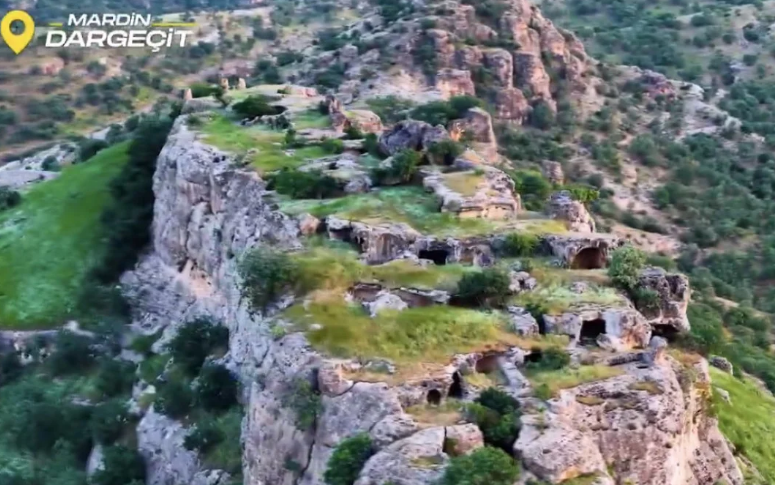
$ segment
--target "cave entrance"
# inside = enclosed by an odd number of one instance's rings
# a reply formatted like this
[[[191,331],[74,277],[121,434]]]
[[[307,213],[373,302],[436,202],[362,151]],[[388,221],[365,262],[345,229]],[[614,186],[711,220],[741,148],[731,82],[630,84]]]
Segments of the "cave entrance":
[[[462,379],[459,372],[455,372],[452,377],[453,381],[450,387],[448,395],[451,398],[462,399],[464,396],[462,381]]]
[[[427,400],[428,404],[435,406],[437,406],[441,404],[441,402],[442,396],[440,391],[435,389],[431,390],[427,393]]]
[[[603,269],[606,265],[606,257],[604,252],[601,248],[587,247],[578,252],[571,262],[571,269],[585,270],[598,269]]]
[[[446,265],[449,255],[448,251],[439,249],[434,250],[420,250],[418,256],[420,259],[424,259],[433,261],[437,265]]]
[[[535,348],[530,350],[532,351],[524,357],[524,361],[526,364],[531,363],[538,363],[542,361],[543,355],[541,349]]]
[[[676,328],[671,325],[654,325],[652,328],[652,337],[657,336],[662,337],[670,343],[674,343],[678,336],[679,332]]]
[[[606,333],[606,324],[604,319],[591,320],[583,321],[579,337],[579,342],[583,345],[596,345],[599,336]]]
[[[497,371],[499,367],[498,364],[498,355],[486,355],[477,361],[475,367],[475,372],[483,374],[489,374]]]

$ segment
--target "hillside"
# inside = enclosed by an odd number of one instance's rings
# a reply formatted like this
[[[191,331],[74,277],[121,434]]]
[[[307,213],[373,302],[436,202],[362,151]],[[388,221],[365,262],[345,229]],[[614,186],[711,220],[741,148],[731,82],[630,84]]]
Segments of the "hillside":
[[[173,95],[141,114],[135,105],[104,116],[128,116],[102,141],[63,142],[64,123],[51,148],[34,150],[0,168],[0,429],[0,482],[16,485],[433,485],[592,485],[734,485],[771,483],[775,452],[769,444],[775,375],[769,280],[772,266],[768,66],[756,74],[731,68],[732,60],[766,48],[767,5],[542,3],[539,7],[524,0],[335,3],[283,1],[225,12],[185,12],[150,4],[165,20],[196,19],[204,55],[189,64],[191,51],[150,58],[140,71],[164,75]],[[747,48],[704,68],[714,39],[680,43],[714,27],[742,35]],[[114,52],[115,82],[131,85],[146,75],[126,73],[136,54]],[[92,107],[103,112],[121,104],[101,100]],[[11,138],[31,121],[22,112]],[[166,95],[154,87],[148,102]],[[20,88],[21,63],[12,87]]]

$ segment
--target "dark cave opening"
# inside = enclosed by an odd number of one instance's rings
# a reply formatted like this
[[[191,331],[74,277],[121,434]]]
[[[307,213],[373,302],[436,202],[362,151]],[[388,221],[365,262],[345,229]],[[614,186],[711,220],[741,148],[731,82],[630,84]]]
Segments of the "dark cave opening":
[[[420,259],[424,259],[433,261],[437,265],[446,265],[449,255],[448,251],[444,250],[437,249],[435,250],[420,250],[418,256]]]
[[[486,355],[477,361],[475,366],[475,370],[477,373],[488,374],[498,371],[498,355]]]
[[[464,396],[463,386],[462,383],[462,379],[458,371],[453,374],[453,381],[450,387],[448,395],[451,398],[462,399]]]
[[[529,354],[525,355],[524,360],[525,364],[532,363],[539,363],[543,357],[543,352],[539,349],[532,349]]]
[[[652,337],[657,336],[662,337],[670,343],[674,343],[678,336],[679,332],[676,328],[671,325],[654,325],[652,328]]]
[[[442,396],[440,391],[435,389],[428,391],[427,396],[427,400],[428,404],[436,406],[440,405],[441,403]]]
[[[596,319],[594,320],[588,320],[583,322],[579,336],[579,342],[584,345],[596,345],[597,339],[600,335],[606,333],[606,324],[604,319]]]
[[[571,262],[571,269],[583,270],[600,269],[604,268],[606,265],[606,259],[604,251],[599,248],[587,247],[578,252]]]

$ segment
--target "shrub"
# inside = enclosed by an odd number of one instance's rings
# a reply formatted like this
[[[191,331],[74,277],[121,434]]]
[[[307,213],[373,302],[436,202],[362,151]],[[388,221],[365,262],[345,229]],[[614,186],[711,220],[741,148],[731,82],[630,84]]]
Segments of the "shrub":
[[[327,464],[327,468],[324,474],[324,480],[327,485],[352,485],[355,481],[366,462],[375,452],[372,445],[371,439],[367,434],[362,433],[343,440],[339,443],[330,458]]]
[[[509,290],[510,280],[507,274],[501,270],[493,268],[488,268],[478,272],[467,273],[460,280],[457,288],[456,297],[466,304],[487,307],[504,305],[509,295]]]
[[[506,236],[501,249],[504,256],[511,257],[528,257],[534,255],[536,250],[539,246],[540,240],[538,236],[531,234],[526,234],[512,233]]]
[[[54,345],[55,349],[46,361],[46,365],[54,375],[61,375],[81,372],[93,365],[96,357],[96,353],[92,346],[93,342],[91,338],[73,333],[68,331],[60,331],[57,336]]]
[[[515,182],[516,190],[522,198],[526,208],[530,210],[541,210],[553,189],[552,185],[540,172],[527,170],[521,170],[509,174]]]
[[[544,371],[548,371],[559,370],[566,367],[570,364],[570,357],[563,349],[555,347],[550,347],[545,349],[533,349],[533,353],[541,353],[541,359],[537,362],[531,362],[526,365],[528,369]]]
[[[239,265],[239,271],[242,281],[241,288],[243,297],[248,299],[253,311],[266,311],[269,305],[285,293],[292,291],[298,284],[300,276],[299,268],[288,255],[265,248],[259,248],[247,253]]]
[[[511,456],[499,449],[487,446],[478,449],[468,455],[453,457],[450,462],[441,481],[441,485],[510,485],[516,481],[519,475],[519,468]]]
[[[326,152],[330,154],[340,154],[344,152],[344,144],[342,140],[329,138],[322,141],[320,145],[322,149]]]
[[[79,144],[78,158],[78,162],[83,162],[88,160],[94,156],[100,151],[108,147],[109,146],[107,142],[103,140],[95,139],[86,139]]]
[[[349,125],[345,130],[345,138],[349,140],[356,140],[363,139],[365,135],[359,128],[353,125]]]
[[[456,96],[447,101],[434,101],[414,108],[410,113],[410,117],[417,120],[423,121],[435,126],[440,124],[445,126],[452,120],[463,118],[469,109],[476,107],[482,107],[483,103],[477,98],[470,96]]]
[[[129,414],[125,404],[117,400],[113,400],[96,406],[90,420],[89,427],[93,436],[95,441],[103,445],[110,445],[120,438],[129,422]]]
[[[9,352],[0,355],[0,386],[7,384],[18,378],[21,373],[23,368],[17,352]]]
[[[219,427],[214,419],[208,417],[197,422],[195,426],[186,436],[184,440],[184,445],[187,450],[196,450],[201,453],[205,453],[222,442],[226,437]]]
[[[299,429],[304,430],[310,429],[314,424],[317,417],[322,408],[322,402],[319,394],[308,380],[300,378],[293,381],[290,391],[286,397],[286,405],[294,411],[296,415],[296,424]]]
[[[364,142],[363,146],[366,152],[379,159],[385,158],[379,145],[377,134],[369,133],[364,138]]]
[[[542,130],[547,130],[554,126],[556,119],[554,111],[551,108],[545,101],[540,101],[535,104],[529,118],[530,124]]]
[[[379,116],[382,121],[387,124],[391,124],[396,123],[405,119],[409,110],[415,105],[411,100],[404,99],[394,96],[388,96],[386,97],[375,98],[367,100],[367,104],[372,111]]]
[[[405,149],[394,156],[389,167],[375,169],[372,175],[377,184],[400,183],[410,182],[417,172],[423,156],[419,152],[409,149]]]
[[[631,246],[625,246],[614,251],[612,256],[610,265],[608,269],[608,274],[615,285],[628,291],[632,291],[637,283],[639,273],[645,263],[645,254],[641,251]]]
[[[115,445],[105,449],[104,454],[103,468],[95,472],[92,480],[95,485],[130,485],[135,481],[141,483],[145,483],[145,464],[142,457],[137,451],[122,445]]]
[[[270,188],[281,194],[286,195],[294,199],[321,199],[333,197],[340,191],[338,183],[336,179],[317,170],[305,171],[284,168],[284,169],[274,174],[269,177]]]
[[[221,365],[213,364],[208,364],[203,367],[198,378],[195,393],[197,403],[202,406],[205,410],[212,411],[224,411],[237,404],[238,384],[237,380],[227,368]]]
[[[233,110],[241,116],[253,118],[263,116],[280,114],[282,110],[269,104],[270,99],[268,97],[261,95],[252,95],[233,105]]]
[[[156,397],[154,401],[154,407],[161,413],[173,418],[182,418],[191,410],[194,401],[193,394],[188,383],[175,380],[171,380],[158,386]]]
[[[464,146],[460,143],[452,140],[443,140],[432,145],[428,148],[428,152],[432,157],[435,162],[440,162],[450,166],[465,150]]]
[[[519,403],[512,397],[497,388],[487,388],[474,403],[467,406],[466,411],[468,418],[478,426],[482,432],[486,443],[507,450],[511,448],[519,433]]]
[[[132,362],[128,361],[109,358],[104,358],[100,363],[98,371],[95,380],[94,386],[101,396],[107,398],[118,396],[120,394],[131,391],[135,378],[136,365]]]
[[[585,203],[591,203],[599,199],[600,195],[600,191],[592,187],[583,186],[577,185],[567,186],[563,187],[563,190],[567,190],[570,194],[573,199],[580,202]]]
[[[219,86],[212,85],[204,83],[195,83],[190,86],[193,98],[199,98],[213,96],[218,92]]]
[[[173,358],[175,363],[185,370],[188,375],[193,376],[199,372],[207,356],[217,349],[228,347],[229,333],[227,328],[207,318],[200,317],[182,325],[173,339],[167,344],[167,348]]]
[[[12,208],[18,205],[21,201],[21,195],[16,191],[12,190],[7,187],[0,187],[0,211]]]

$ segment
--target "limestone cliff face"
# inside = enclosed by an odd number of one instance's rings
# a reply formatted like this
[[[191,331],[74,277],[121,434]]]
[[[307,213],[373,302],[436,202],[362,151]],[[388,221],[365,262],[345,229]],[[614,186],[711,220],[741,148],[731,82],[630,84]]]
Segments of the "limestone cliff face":
[[[252,171],[237,168],[231,157],[201,142],[183,117],[179,118],[160,156],[154,180],[155,201],[152,248],[136,269],[122,278],[123,287],[137,309],[136,325],[147,330],[164,329],[164,340],[175,333],[177,325],[199,315],[210,315],[230,327],[231,342],[223,362],[241,376],[246,417],[242,429],[244,484],[249,485],[321,485],[328,460],[339,441],[360,432],[369,433],[378,451],[366,464],[356,483],[360,485],[430,485],[440,478],[449,459],[444,437],[459,435],[469,437],[459,443],[473,448],[483,444],[470,425],[442,426],[418,423],[405,411],[412,406],[454,398],[474,399],[478,391],[466,383],[467,376],[483,363],[496,367],[506,378],[503,390],[519,398],[526,410],[531,404],[530,385],[517,368],[525,362],[525,351],[515,347],[495,356],[478,354],[451,356],[448,364],[398,382],[386,376],[387,382],[359,382],[351,379],[362,371],[392,365],[378,360],[336,360],[316,353],[301,332],[278,337],[270,330],[278,310],[290,302],[282,300],[264,316],[251,313],[239,295],[237,265],[243,251],[262,245],[285,251],[301,248],[299,223],[278,212],[262,180]],[[713,420],[704,413],[703,402],[709,389],[705,367],[686,372],[669,357],[642,359],[636,353],[625,353],[621,376],[563,391],[541,416],[526,414],[514,454],[534,476],[553,483],[585,473],[599,473],[604,481],[631,479],[640,484],[711,485],[721,479],[732,485],[742,484],[734,459]],[[180,446],[186,430],[150,409],[138,425],[138,443],[148,465],[148,484],[183,485],[223,485],[229,477],[203,469],[198,457]],[[313,422],[302,424],[289,400],[301,382],[320,392],[321,407]],[[641,337],[629,339],[634,347],[646,345],[647,327]],[[638,329],[648,324],[632,319]],[[329,232],[336,229],[329,220]]]
[[[344,53],[352,46],[345,46],[333,55],[329,52],[323,53],[314,62],[319,68],[346,59],[347,80],[340,88],[340,96],[348,102],[362,96],[394,94],[405,97],[427,98],[432,92],[444,98],[463,94],[489,97],[497,120],[519,124],[527,118],[536,102],[542,101],[555,110],[559,91],[574,92],[576,98],[593,93],[595,62],[588,57],[581,42],[571,33],[558,28],[527,0],[505,0],[499,3],[503,10],[497,19],[483,17],[474,6],[454,0],[448,0],[424,11],[402,25],[402,29],[372,32],[365,29],[361,32],[363,41],[383,48],[366,51],[363,55],[348,58]],[[374,70],[385,71],[371,64],[380,62],[399,67],[364,83],[357,78],[365,67]],[[415,93],[409,88],[396,93],[394,86],[407,84],[395,79],[411,73],[420,80],[414,86],[425,84],[427,93]]]
[[[706,361],[685,365],[663,354],[649,367],[638,364],[622,365],[622,376],[560,392],[558,398],[551,401],[545,414],[523,416],[523,429],[514,448],[529,471],[554,483],[583,474],[597,474],[602,478],[597,483],[636,483],[644,485],[691,485],[725,483],[739,485],[743,483],[743,477],[725,440],[718,429],[716,420],[706,413],[710,395],[710,380]]]

